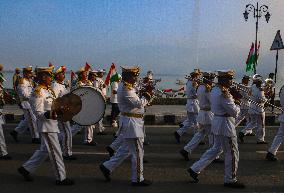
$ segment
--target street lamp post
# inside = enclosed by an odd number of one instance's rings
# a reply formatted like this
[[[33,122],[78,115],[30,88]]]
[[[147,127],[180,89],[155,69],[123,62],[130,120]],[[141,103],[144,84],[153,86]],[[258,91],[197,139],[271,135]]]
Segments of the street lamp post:
[[[266,5],[261,5],[259,8],[258,1],[256,7],[255,6],[251,4],[247,4],[245,10],[245,12],[243,14],[246,22],[248,19],[249,12],[253,12],[254,19],[255,17],[256,19],[256,31],[255,48],[255,57],[257,57],[258,43],[257,44],[258,34],[258,21],[261,16],[265,13],[266,13],[264,17],[265,17],[267,24],[271,16],[269,12],[268,11],[268,6]],[[253,65],[254,67],[254,74],[256,74],[256,66],[258,61],[256,59]]]

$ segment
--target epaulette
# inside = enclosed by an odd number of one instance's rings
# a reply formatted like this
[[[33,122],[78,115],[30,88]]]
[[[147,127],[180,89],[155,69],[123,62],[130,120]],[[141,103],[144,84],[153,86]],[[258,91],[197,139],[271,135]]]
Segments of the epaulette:
[[[36,86],[36,87],[33,92],[33,96],[36,97],[40,97],[41,95],[41,89],[45,87],[41,85],[40,85]]]
[[[230,98],[231,96],[231,95],[228,88],[224,87],[223,87],[219,85],[219,87],[221,90],[222,94],[224,98]]]
[[[21,77],[19,80],[19,83],[17,84],[24,84],[24,78]]]
[[[206,89],[206,91],[207,93],[211,91],[212,87],[212,86],[208,84],[204,84],[204,85]]]
[[[196,81],[192,81],[192,86],[195,88],[197,88],[198,84]]]

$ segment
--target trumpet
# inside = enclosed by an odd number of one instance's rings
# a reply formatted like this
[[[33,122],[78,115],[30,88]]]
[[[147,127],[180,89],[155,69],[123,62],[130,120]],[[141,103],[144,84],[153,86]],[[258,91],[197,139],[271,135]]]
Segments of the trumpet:
[[[139,93],[140,96],[144,96],[145,97],[149,99],[147,100],[149,100],[147,105],[150,106],[153,101],[156,97],[156,93],[155,91],[156,87],[155,89],[157,83],[162,81],[160,80],[162,79],[150,79],[146,77],[142,79],[141,79],[139,83],[140,88],[139,89],[140,92]]]

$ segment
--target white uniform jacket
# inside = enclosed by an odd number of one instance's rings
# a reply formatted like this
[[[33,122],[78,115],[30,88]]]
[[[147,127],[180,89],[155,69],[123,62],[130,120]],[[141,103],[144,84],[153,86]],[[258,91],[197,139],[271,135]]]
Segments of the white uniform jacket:
[[[246,109],[248,110],[250,106],[250,102],[244,98],[248,98],[250,97],[249,93],[245,92],[241,90],[239,91],[242,96],[243,96],[245,97],[241,99],[240,109]],[[247,90],[251,91],[251,87],[249,86],[248,86],[243,85],[243,87]]]
[[[110,102],[113,103],[118,103],[117,100],[117,94],[113,94],[113,91],[117,91],[118,87],[118,82],[114,81],[113,83],[112,81],[111,87]]]
[[[69,88],[65,84],[57,82],[58,81],[54,81],[51,87],[54,92],[54,93],[56,97],[56,98],[61,97],[66,94],[70,92]]]
[[[284,86],[282,86],[282,88],[281,88],[279,93],[280,103],[283,110],[284,108]],[[283,123],[284,123],[284,113],[282,112],[283,113],[279,116],[278,120]]]
[[[251,114],[262,114],[264,111],[264,102],[267,100],[264,94],[264,91],[259,88],[254,84],[251,89],[252,89],[252,94],[251,99],[255,101],[261,105],[261,107],[256,105],[252,103],[250,105],[251,109],[250,107],[249,112]]]
[[[33,91],[33,89],[32,80],[29,80],[25,78],[22,78],[19,83],[19,84],[17,88],[17,92],[19,96],[21,103],[22,108],[25,109],[31,109],[31,107],[29,101],[30,98]]]
[[[211,129],[213,134],[216,135],[221,135],[230,137],[235,136],[236,136],[235,123],[235,119],[239,113],[240,112],[240,108],[239,107],[235,105],[233,97],[229,94],[225,95],[218,86],[215,86],[212,90],[210,96],[211,106],[211,110],[214,114],[214,116],[211,125]]]
[[[197,114],[199,111],[199,103],[197,99],[196,87],[193,86],[192,81],[188,80],[186,84],[186,89],[187,101],[186,108],[188,112],[195,113]]]
[[[94,81],[94,87],[100,90],[105,98],[106,95],[106,88],[104,86],[104,82],[102,78],[98,78],[98,76]]]
[[[124,138],[143,138],[145,134],[144,133],[144,122],[143,117],[138,118],[136,117],[130,116],[126,116],[123,114],[128,114],[143,115],[145,111],[144,110],[144,106],[146,106],[148,102],[144,97],[140,98],[139,97],[136,93],[136,92],[135,88],[129,88],[125,86],[123,82],[120,82],[118,88],[117,94],[118,100],[118,105],[121,112],[120,119],[120,127]]]
[[[197,90],[197,96],[199,103],[200,110],[197,117],[197,122],[204,125],[211,125],[211,122],[213,118],[213,113],[211,112],[210,101],[210,90],[206,90],[208,89],[204,86],[206,85],[200,85]]]
[[[50,88],[48,89],[45,87],[40,85],[35,88],[35,90],[32,95],[31,100],[33,103],[34,111],[37,118],[37,121],[39,132],[51,132],[59,133],[58,124],[57,120],[51,119],[47,119],[45,115],[44,115],[46,112],[51,110],[51,106],[53,102],[54,99],[56,98],[54,93]]]

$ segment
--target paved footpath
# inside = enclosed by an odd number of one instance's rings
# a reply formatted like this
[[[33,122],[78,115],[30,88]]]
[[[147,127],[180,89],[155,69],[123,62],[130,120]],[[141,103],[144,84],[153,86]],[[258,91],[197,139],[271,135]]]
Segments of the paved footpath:
[[[0,160],[0,193],[117,193],[188,193],[229,192],[233,193],[238,192],[284,192],[284,146],[280,146],[280,151],[278,155],[280,161],[274,162],[269,162],[264,159],[268,145],[257,145],[255,137],[246,137],[246,144],[240,144],[240,160],[238,173],[239,179],[247,185],[246,189],[240,190],[228,189],[223,186],[224,164],[212,164],[204,171],[200,175],[200,182],[197,184],[190,183],[190,178],[186,172],[186,168],[199,158],[202,153],[207,149],[206,145],[199,146],[193,153],[190,161],[187,162],[182,159],[178,152],[182,147],[187,139],[191,138],[191,134],[184,136],[181,144],[176,144],[173,136],[176,126],[147,126],[146,129],[148,138],[150,145],[145,147],[145,158],[150,162],[144,165],[145,170],[144,174],[146,178],[154,181],[153,185],[149,187],[132,187],[130,184],[130,159],[123,162],[121,166],[116,169],[112,175],[112,182],[106,183],[98,168],[99,164],[104,160],[108,159],[108,155],[104,148],[111,142],[113,130],[107,127],[107,135],[96,137],[99,146],[93,147],[81,145],[82,134],[76,135],[74,139],[74,153],[78,158],[78,160],[72,161],[65,161],[68,177],[75,179],[76,185],[69,187],[59,187],[54,185],[54,180],[49,161],[45,161],[34,175],[35,182],[25,182],[22,177],[17,174],[16,169],[31,156],[38,146],[30,143],[30,139],[28,135],[23,135],[19,136],[20,142],[14,143],[9,133],[15,126],[15,124],[7,124],[4,129],[9,152],[13,158],[11,161]],[[266,140],[271,142],[277,130],[277,127],[267,127],[266,131],[267,135]]]
[[[149,106],[146,108],[145,119],[145,124],[148,125],[176,125],[182,122],[186,119],[187,115],[185,105],[152,105],[154,106]],[[5,105],[4,108],[4,114],[8,114],[6,117],[7,122],[15,122],[19,121],[22,117],[23,112],[19,107],[18,105]],[[273,125],[274,123],[274,115],[267,111],[266,114],[266,124],[269,125]],[[110,105],[106,105],[105,117],[104,122],[107,124],[109,124],[110,117],[111,107]]]

